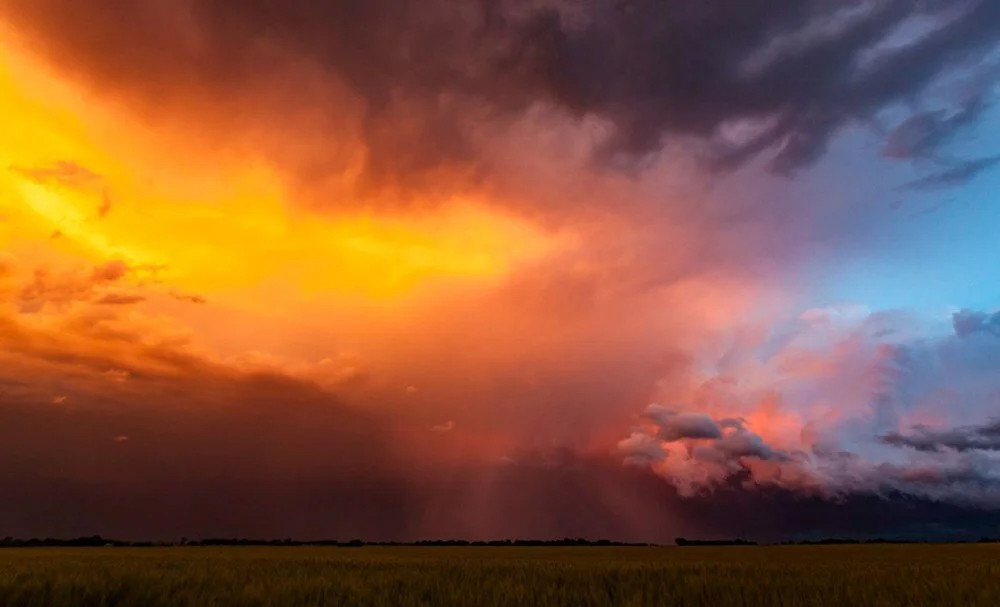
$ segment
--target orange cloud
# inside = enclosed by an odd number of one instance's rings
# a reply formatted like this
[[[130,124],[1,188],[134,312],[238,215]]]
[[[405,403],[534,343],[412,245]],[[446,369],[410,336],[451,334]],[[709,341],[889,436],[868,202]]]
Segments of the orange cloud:
[[[0,150],[1,245],[0,382],[19,382],[11,393],[21,423],[39,416],[57,428],[66,423],[54,404],[100,427],[61,430],[73,439],[41,460],[57,470],[71,454],[94,453],[68,469],[77,477],[135,479],[162,460],[176,461],[176,471],[235,476],[268,472],[275,478],[320,475],[333,466],[345,474],[428,476],[481,467],[499,478],[514,471],[569,467],[577,456],[605,458],[665,369],[676,366],[683,350],[740,314],[759,289],[715,258],[740,242],[686,217],[686,198],[652,208],[641,201],[649,184],[593,172],[586,164],[587,138],[566,121],[544,134],[531,118],[501,134],[482,128],[494,174],[476,176],[461,159],[425,170],[413,181],[377,170],[380,161],[417,167],[436,140],[421,140],[419,121],[401,116],[366,134],[361,111],[339,89],[331,98],[345,101],[344,129],[313,129],[309,109],[262,84],[233,99],[217,99],[179,81],[157,105],[111,92],[32,54],[9,29],[0,28],[0,112],[19,119],[0,123],[0,137],[14,144]],[[480,504],[474,527],[488,527],[499,485],[469,487],[469,500]],[[396,158],[370,160],[392,148],[389,125],[415,129]],[[143,454],[134,466],[120,463],[121,449],[107,451],[108,437],[128,437],[128,455]],[[282,77],[329,90],[304,67]],[[159,430],[189,451],[180,455]]]

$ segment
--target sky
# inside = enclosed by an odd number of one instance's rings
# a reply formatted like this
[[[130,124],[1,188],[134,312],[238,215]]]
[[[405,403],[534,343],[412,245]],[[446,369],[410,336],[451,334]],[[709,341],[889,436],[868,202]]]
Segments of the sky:
[[[989,0],[704,0],[323,0],[301,4],[262,0],[0,1],[0,475],[0,536],[102,535],[131,539],[242,536],[387,540],[582,537],[661,542],[679,535],[771,539],[829,536],[967,538],[1000,533],[1000,207],[994,198],[1000,189],[1000,4]]]

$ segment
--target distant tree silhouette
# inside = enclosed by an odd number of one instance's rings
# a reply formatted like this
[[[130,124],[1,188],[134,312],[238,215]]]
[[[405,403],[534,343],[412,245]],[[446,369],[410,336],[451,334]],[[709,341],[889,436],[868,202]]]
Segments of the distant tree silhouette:
[[[178,542],[126,541],[103,538],[100,534],[69,539],[47,538],[20,539],[9,536],[0,539],[0,548],[33,547],[103,547],[206,546],[323,546],[356,548],[366,546],[404,546],[447,547],[474,546],[478,547],[611,546],[656,546],[656,544],[633,542],[620,542],[604,539],[565,538],[556,540],[514,539],[480,540],[446,539],[423,540],[406,542],[394,541],[367,542],[361,539],[352,539],[348,541],[329,539],[314,540],[233,538],[206,538],[198,540],[190,540],[185,537]],[[787,540],[779,543],[785,545],[855,544],[893,544],[928,543],[921,540],[906,540],[875,538],[862,540],[847,538],[826,538],[815,540]],[[676,537],[676,546],[754,546],[757,542],[739,539],[705,540]],[[983,543],[1000,542],[1000,538],[982,537],[976,542]]]
[[[688,539],[681,537],[675,539],[676,546],[742,546],[757,545],[757,542],[750,541],[743,539],[715,540],[706,540]]]

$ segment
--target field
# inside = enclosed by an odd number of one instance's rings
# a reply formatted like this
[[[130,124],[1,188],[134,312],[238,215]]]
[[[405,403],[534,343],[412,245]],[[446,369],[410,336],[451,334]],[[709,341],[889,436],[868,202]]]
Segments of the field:
[[[534,605],[540,607],[598,605],[820,605],[843,606],[866,605],[1000,605],[1000,544],[894,545],[646,548],[642,547],[379,547],[348,548],[310,547],[22,548],[0,550],[0,606],[16,606],[278,606],[336,605],[449,606]]]

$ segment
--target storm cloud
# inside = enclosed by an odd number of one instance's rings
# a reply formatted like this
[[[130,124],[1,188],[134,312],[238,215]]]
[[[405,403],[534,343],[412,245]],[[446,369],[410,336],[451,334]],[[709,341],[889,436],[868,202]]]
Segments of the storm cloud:
[[[822,157],[832,138],[848,125],[866,123],[881,111],[917,99],[946,69],[975,68],[1000,41],[1000,7],[988,0],[943,3],[894,0],[858,3],[818,0],[670,2],[646,0],[422,2],[328,1],[280,5],[269,1],[145,2],[105,1],[86,5],[46,0],[29,3],[5,2],[4,15],[44,54],[95,86],[159,108],[238,104],[234,115],[342,137],[355,133],[366,150],[363,161],[368,183],[417,183],[427,186],[442,167],[464,166],[463,175],[489,174],[489,152],[481,144],[484,125],[509,123],[540,104],[577,119],[592,117],[607,125],[592,152],[613,165],[631,164],[668,146],[695,143],[712,166],[738,166],[762,153],[776,172],[794,172]],[[945,118],[940,111],[917,112],[891,133],[887,149],[891,156],[912,157],[936,148],[951,130],[974,120],[986,96]],[[330,145],[326,154],[295,166],[304,178],[321,181],[350,163]],[[299,124],[289,108],[310,109],[319,119]],[[925,24],[919,35],[896,41],[913,23]]]
[[[1000,499],[996,415],[1000,402],[1000,322],[988,263],[996,220],[987,190],[998,160],[989,138],[968,142],[994,126],[1000,5],[992,0],[701,0],[318,0],[310,2],[239,0],[0,0],[0,104],[11,119],[0,128],[0,293],[0,457],[5,461],[0,516],[17,532],[47,534],[360,536],[370,538],[611,535],[619,539],[670,539],[683,532],[736,533],[739,513],[758,510],[761,538],[796,533],[806,526],[861,533],[937,520],[959,535],[989,525]],[[932,197],[940,188],[968,185],[969,196],[932,217],[894,213],[884,198]]]

